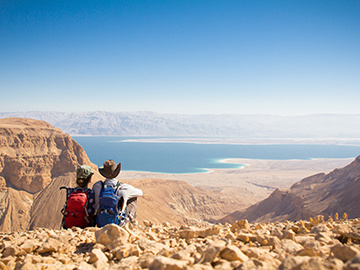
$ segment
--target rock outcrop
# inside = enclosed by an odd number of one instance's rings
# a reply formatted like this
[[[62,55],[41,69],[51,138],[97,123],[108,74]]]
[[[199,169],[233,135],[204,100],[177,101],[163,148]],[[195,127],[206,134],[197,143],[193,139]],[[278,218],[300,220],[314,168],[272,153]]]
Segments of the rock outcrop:
[[[133,227],[129,222],[124,228],[111,224],[101,228],[88,228],[84,229],[74,228],[63,230],[53,230],[40,228],[20,233],[0,233],[0,240],[0,265],[1,269],[144,269],[154,270],[163,269],[205,270],[209,269],[264,270],[280,270],[301,269],[314,270],[325,269],[342,270],[359,269],[360,255],[360,219],[331,220],[325,221],[323,216],[316,216],[308,220],[299,220],[298,222],[250,223],[246,220],[238,220],[234,224],[216,225],[206,223],[196,226],[173,226],[168,223],[160,225],[144,220],[144,226]]]
[[[0,119],[0,184],[1,188],[0,197],[0,231],[21,231],[30,228],[41,227],[58,228],[61,220],[60,211],[66,196],[59,191],[59,187],[63,185],[74,185],[75,179],[75,171],[79,164],[88,164],[96,171],[96,166],[91,163],[82,147],[78,144],[67,134],[45,122],[30,119],[12,118]]]
[[[334,217],[336,213],[341,214],[346,213],[348,217],[353,218],[360,216],[360,198],[358,195],[360,191],[360,155],[352,163],[342,168],[334,170],[327,174],[321,173],[306,178],[296,183],[289,189],[277,189],[266,199],[250,207],[244,211],[237,211],[221,219],[220,222],[232,222],[237,219],[246,219],[259,222],[266,221],[277,221],[307,219],[312,216],[320,214],[327,217],[330,216]]]

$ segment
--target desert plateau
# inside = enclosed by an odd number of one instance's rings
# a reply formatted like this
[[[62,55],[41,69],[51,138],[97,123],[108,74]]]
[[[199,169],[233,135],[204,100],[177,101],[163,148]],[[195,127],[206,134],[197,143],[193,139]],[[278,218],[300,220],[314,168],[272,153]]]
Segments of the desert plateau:
[[[217,169],[205,174],[163,174],[136,172],[121,172],[118,179],[143,190],[144,194],[138,201],[138,227],[128,225],[124,227],[109,225],[102,227],[60,229],[61,211],[66,196],[58,188],[65,185],[73,186],[75,182],[75,171],[78,165],[83,164],[91,166],[95,172],[95,181],[103,179],[80,145],[69,135],[43,121],[23,118],[0,118],[0,226],[1,251],[0,269],[238,269],[360,269],[360,212],[359,208],[360,158],[346,159],[289,160],[285,161],[267,160],[233,159],[229,162],[247,165],[239,169]]]

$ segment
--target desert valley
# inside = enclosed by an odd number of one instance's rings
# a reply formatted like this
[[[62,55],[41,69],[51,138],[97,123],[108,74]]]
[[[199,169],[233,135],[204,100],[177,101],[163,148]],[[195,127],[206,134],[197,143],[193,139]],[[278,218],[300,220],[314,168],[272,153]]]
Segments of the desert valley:
[[[22,118],[0,118],[0,225],[2,243],[0,265],[4,269],[212,269],[360,269],[359,224],[360,157],[353,159],[329,159],[276,161],[272,160],[237,160],[231,161],[248,165],[241,169],[228,169],[214,170],[206,174],[171,175],[136,172],[121,172],[119,179],[143,190],[144,194],[138,201],[138,215],[139,227],[133,228],[128,226],[123,228],[113,225],[101,229],[97,228],[60,230],[61,211],[66,196],[58,189],[62,186],[75,186],[75,171],[78,165],[85,164],[91,166],[95,172],[95,181],[103,179],[83,149],[70,135],[44,121]]]

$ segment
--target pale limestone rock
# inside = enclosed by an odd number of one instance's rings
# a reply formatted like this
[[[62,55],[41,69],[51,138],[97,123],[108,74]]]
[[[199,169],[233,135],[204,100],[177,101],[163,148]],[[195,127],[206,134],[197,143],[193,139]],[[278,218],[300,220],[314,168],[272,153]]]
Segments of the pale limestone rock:
[[[257,269],[257,266],[255,264],[254,259],[251,259],[241,264],[241,266],[236,269],[243,270],[253,270]]]
[[[155,257],[155,255],[151,253],[145,253],[139,257],[137,261],[141,268],[149,268],[149,266],[153,261]]]
[[[22,249],[26,252],[29,253],[31,253],[41,246],[41,243],[40,242],[36,240],[29,239],[25,241],[20,247]]]
[[[280,241],[281,240],[277,237],[269,235],[257,235],[256,237],[256,241],[262,246],[272,246],[274,247],[276,243]]]
[[[249,258],[237,247],[233,245],[229,245],[231,246],[227,246],[220,252],[219,256],[223,259],[224,259],[228,261],[237,261],[244,262],[248,260]]]
[[[37,252],[41,254],[45,253],[49,253],[58,251],[63,245],[63,243],[55,239],[56,238],[49,237],[37,250]]]
[[[3,240],[1,245],[1,249],[6,249],[8,247],[12,246],[12,242],[10,241]]]
[[[185,268],[187,266],[188,262],[160,256],[156,256],[153,261],[149,266],[149,270],[181,270]]]
[[[211,265],[210,263],[205,263],[207,264],[196,264],[192,266],[188,266],[183,269],[185,270],[212,270],[214,269]]]
[[[225,236],[225,238],[231,240],[231,241],[235,241],[236,239],[236,237],[234,233],[230,232],[228,232]]]
[[[346,270],[360,270],[360,255],[358,254],[356,255],[350,260],[345,264],[343,269]]]
[[[280,242],[276,243],[274,251],[279,254],[283,253],[292,254],[293,254],[299,251],[304,248],[299,244],[298,244],[292,240],[288,239],[282,239]]]
[[[26,252],[17,246],[15,245],[14,245],[7,247],[3,252],[3,257],[9,257],[7,256],[13,257],[23,255],[27,254],[26,253]]]
[[[325,224],[319,224],[317,225],[312,228],[311,227],[310,233],[316,234],[321,233],[328,232],[330,231],[329,227]]]
[[[70,268],[65,268],[66,270],[69,269],[69,270],[72,269],[87,270],[94,270],[95,268],[91,265],[85,262],[80,262],[78,266],[79,267],[75,266],[75,267],[70,265]],[[62,270],[62,268],[60,269]]]
[[[98,229],[95,233],[96,242],[104,245],[109,249],[107,250],[111,250],[118,246],[126,244],[129,237],[129,233],[124,229],[117,225],[113,224],[109,224],[99,230]]]
[[[241,241],[245,243],[247,243],[251,241],[252,242],[258,241],[257,240],[257,235],[252,234],[248,233],[239,233],[236,238],[236,239]]]
[[[322,244],[326,244],[331,245],[338,244],[339,242],[338,240],[333,238],[331,232],[321,232],[315,235],[315,240],[316,240],[322,243]]]
[[[225,242],[221,240],[217,240],[210,244],[207,248],[202,254],[202,256],[199,262],[200,263],[211,263],[216,257],[224,248],[226,243]]]
[[[231,262],[224,260],[218,260],[214,262],[213,261],[212,265],[214,269],[229,270],[230,270],[234,269],[231,263]]]
[[[105,262],[105,264],[108,260],[105,254],[99,249],[93,249],[90,254],[90,258],[88,262],[91,264],[92,264],[100,260],[101,261]]]
[[[144,220],[143,223],[145,227],[152,227],[153,225],[153,223],[147,220]]]
[[[29,262],[33,264],[41,263],[43,261],[43,257],[39,255],[37,255],[27,254],[24,259],[24,262]]]
[[[189,229],[184,229],[179,231],[179,237],[184,239],[188,239],[197,237],[197,232],[193,229],[191,228],[187,228]]]
[[[270,249],[265,249],[259,248],[251,247],[247,249],[245,253],[250,259],[257,259],[262,261],[271,260],[269,261],[273,260],[276,253],[269,253]]]
[[[355,247],[341,244],[337,244],[331,248],[331,251],[335,258],[342,260],[343,262],[347,262],[349,260],[353,259],[356,255],[360,255],[360,251],[356,248]]]
[[[143,269],[138,265],[138,258],[135,256],[132,256],[125,258],[120,261],[119,263],[115,264],[114,265],[110,267],[110,269],[119,270],[119,269],[126,270],[139,270]],[[109,269],[108,267],[107,269]]]
[[[278,269],[277,266],[280,265],[276,262],[267,262],[256,259],[252,259],[240,265],[237,269],[242,270],[274,270]]]
[[[259,223],[255,225],[255,230],[263,230],[264,228],[265,227],[261,224]]]
[[[274,226],[270,232],[271,235],[276,237],[280,239],[282,238],[283,234],[283,228],[278,226],[275,227]]]
[[[139,257],[141,252],[140,248],[135,244],[130,244],[128,245],[120,246],[112,250],[111,251],[111,252],[116,259],[119,260],[130,256],[134,256]]]
[[[171,258],[179,260],[188,261],[188,265],[193,265],[195,261],[195,259],[194,258],[190,256],[190,252],[186,250],[181,250],[177,252],[172,255],[171,254]]]
[[[245,219],[246,220],[235,221],[231,228],[231,231],[235,233],[235,232],[239,232],[242,229],[249,230],[250,228],[250,226],[247,220]]]
[[[6,265],[10,262],[12,261],[15,262],[15,257],[11,256],[4,257],[4,255],[1,259],[0,257],[0,262],[4,263]]]
[[[315,242],[315,240],[314,236],[298,235],[296,235],[295,238],[295,242],[302,245],[302,246],[306,246],[310,244]]]
[[[218,235],[220,232],[220,227],[215,225],[213,226],[202,230],[198,230],[197,233],[199,237],[205,238],[212,235]]]
[[[137,243],[139,247],[142,251],[152,253],[153,255],[157,255],[160,251],[164,249],[167,250],[168,248],[167,246],[161,243],[156,243],[158,242],[151,241],[145,238],[143,238],[139,240],[138,239]]]
[[[42,259],[41,263],[48,264],[55,264],[56,262],[56,261],[54,258],[50,257],[46,257],[45,255]]]
[[[296,235],[294,231],[290,229],[291,230],[284,230],[283,232],[282,239],[289,239],[293,241],[295,241],[295,235]]]
[[[298,269],[303,269],[299,267],[299,265],[301,265],[310,261],[311,257],[303,256],[296,256],[289,255],[291,256],[287,256],[282,262],[279,267],[279,270],[283,270]],[[305,270],[305,267],[304,269]]]
[[[343,263],[339,260],[333,260],[325,261],[318,257],[313,257],[308,261],[304,262],[299,265],[298,268],[302,269],[311,270],[326,270],[330,269],[337,270],[342,270],[343,268]]]
[[[69,258],[70,257],[64,254],[59,254],[59,255],[56,259],[62,263],[63,264],[71,264],[72,260]]]
[[[315,251],[315,249],[311,247],[305,247],[305,248],[301,250],[296,253],[297,256],[305,256],[314,257],[319,255],[319,253]]]
[[[333,229],[334,232],[339,234],[344,237],[349,238],[353,240],[360,240],[360,234],[359,230],[360,226],[358,225],[351,226],[350,224],[340,224]]]
[[[16,270],[30,270],[38,268],[38,267],[30,262],[26,262],[22,263],[17,263],[16,268]]]

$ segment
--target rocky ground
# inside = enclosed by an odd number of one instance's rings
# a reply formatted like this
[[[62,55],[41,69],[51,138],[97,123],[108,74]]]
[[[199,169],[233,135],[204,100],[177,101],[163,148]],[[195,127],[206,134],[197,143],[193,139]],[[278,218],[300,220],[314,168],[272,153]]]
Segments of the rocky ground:
[[[166,223],[159,225],[147,221],[135,228],[130,224],[123,228],[115,225],[108,225],[103,228],[88,228],[84,229],[74,228],[66,230],[39,229],[20,233],[1,233],[1,250],[0,269],[154,269],[236,269],[240,270],[253,269],[360,269],[360,219],[323,220],[323,216],[317,216],[308,221],[264,223],[257,223],[249,224],[247,220],[236,221],[234,224],[216,225],[205,223],[195,227],[183,226],[176,227]]]

